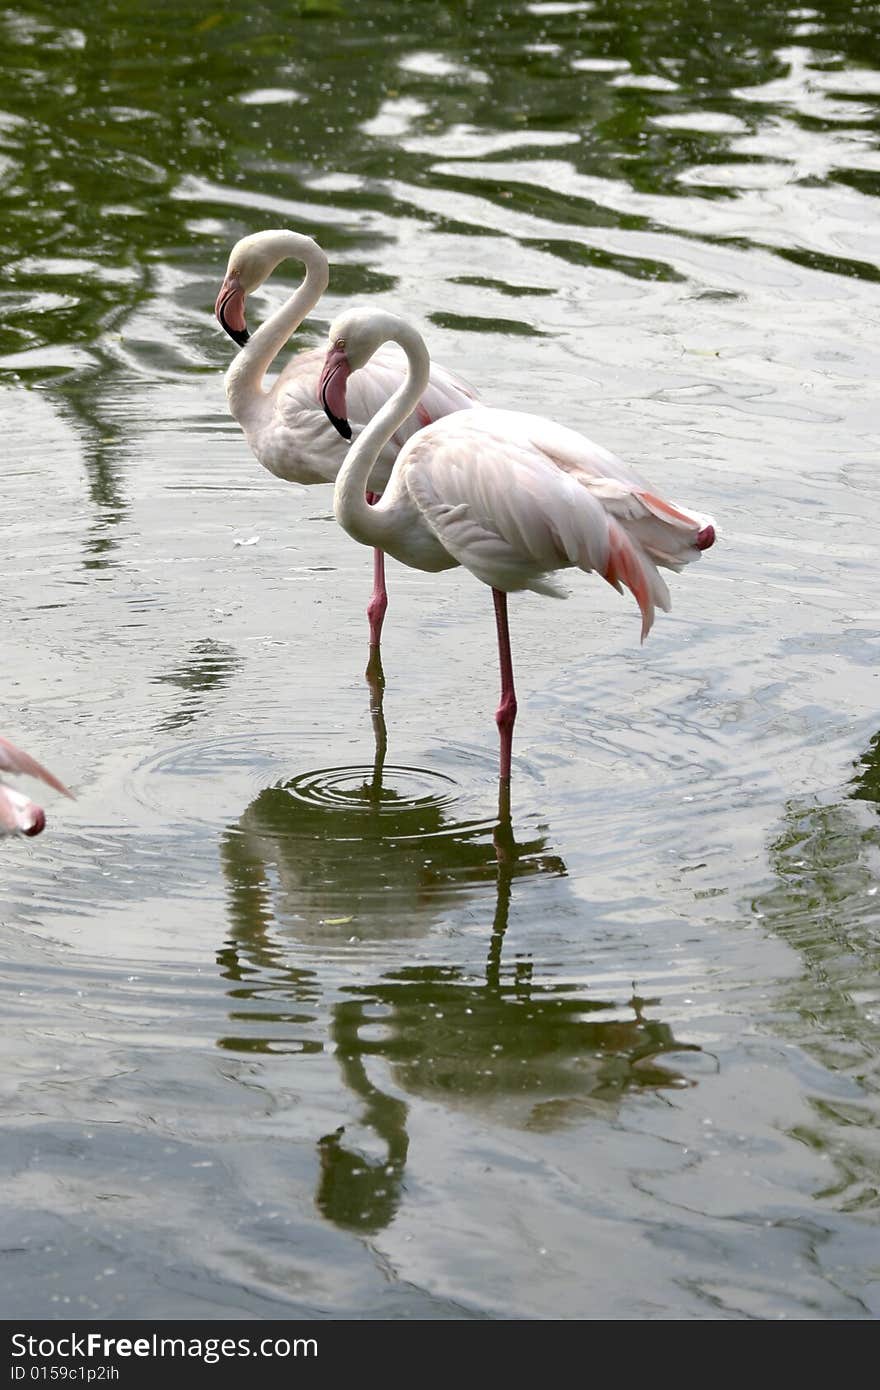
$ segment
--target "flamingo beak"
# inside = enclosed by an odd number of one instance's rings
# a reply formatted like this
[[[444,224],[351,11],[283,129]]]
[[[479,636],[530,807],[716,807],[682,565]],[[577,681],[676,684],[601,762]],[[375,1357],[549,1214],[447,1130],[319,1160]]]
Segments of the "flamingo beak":
[[[215,315],[225,331],[237,345],[244,346],[251,336],[247,330],[244,309],[245,301],[245,293],[241,286],[238,275],[228,273],[223,282],[215,304]]]
[[[335,344],[327,353],[318,385],[318,397],[330,422],[344,439],[348,440],[352,439],[352,430],[346,415],[346,393],[347,381],[352,371],[344,349]]]

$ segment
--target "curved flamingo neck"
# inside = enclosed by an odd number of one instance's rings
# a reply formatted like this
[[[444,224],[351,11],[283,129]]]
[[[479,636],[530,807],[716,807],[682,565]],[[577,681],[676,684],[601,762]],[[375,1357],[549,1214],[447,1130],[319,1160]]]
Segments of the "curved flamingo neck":
[[[384,498],[373,505],[368,505],[365,495],[370,474],[380,452],[415,408],[429,383],[430,358],[423,339],[413,327],[395,316],[379,311],[370,318],[370,327],[381,332],[377,346],[388,341],[396,341],[407,355],[408,368],[405,380],[372,419],[348,451],[337,478],[334,494],[334,512],[338,521],[355,539],[379,549],[386,549],[384,539],[395,527]],[[392,488],[390,482],[385,497]]]
[[[262,385],[265,374],[276,356],[305,318],[317,305],[329,282],[329,262],[324,252],[311,238],[291,232],[279,232],[270,249],[278,255],[264,279],[285,259],[298,259],[305,267],[305,277],[291,297],[256,330],[234,360],[226,375],[226,389],[231,413],[242,425],[246,425],[248,417],[264,404],[267,393]]]

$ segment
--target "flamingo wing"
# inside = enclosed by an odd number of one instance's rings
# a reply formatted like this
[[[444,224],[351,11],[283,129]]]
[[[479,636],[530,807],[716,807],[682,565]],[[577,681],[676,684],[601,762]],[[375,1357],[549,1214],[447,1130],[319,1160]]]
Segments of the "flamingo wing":
[[[677,571],[698,558],[701,551],[715,542],[714,526],[710,518],[687,510],[660,497],[648,482],[615,455],[576,432],[541,417],[514,415],[523,424],[534,444],[559,468],[600,501],[608,514],[623,525],[630,537],[639,544],[657,565]]]
[[[439,421],[413,439],[402,455],[401,481],[435,534],[452,556],[487,584],[506,591],[527,588],[556,595],[559,591],[548,577],[554,570],[573,566],[598,573],[619,590],[623,584],[634,594],[642,614],[642,638],[650,631],[656,606],[668,610],[671,598],[656,565],[677,568],[700,555],[697,539],[702,521],[662,501],[621,461],[576,433],[538,417],[490,409],[476,409]]]

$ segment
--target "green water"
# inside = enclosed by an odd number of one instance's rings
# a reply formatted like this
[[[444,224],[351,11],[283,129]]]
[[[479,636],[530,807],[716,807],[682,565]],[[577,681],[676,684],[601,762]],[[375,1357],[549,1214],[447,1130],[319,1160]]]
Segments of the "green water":
[[[301,3],[242,8],[131,3],[16,5],[0,19],[1,424],[4,437],[4,732],[76,787],[76,803],[47,800],[47,833],[0,851],[2,1169],[6,1211],[0,1281],[3,1316],[855,1318],[880,1310],[877,1246],[880,909],[877,327],[880,323],[880,29],[873,4],[743,8],[732,3]],[[716,516],[720,543],[672,584],[673,606],[640,649],[635,606],[580,574],[565,605],[529,596],[511,602],[518,694],[511,825],[497,815],[494,627],[488,593],[466,573],[431,576],[389,565],[384,731],[363,678],[371,557],[334,526],[329,489],[287,486],[260,470],[226,409],[222,378],[234,349],[211,316],[230,247],[241,234],[274,225],[314,234],[332,260],[331,290],[297,337],[312,346],[352,300],[391,306],[423,327],[432,352],[477,385],[487,401],[552,415],[627,457],[666,494]],[[254,324],[297,284],[289,264],[248,305]]]

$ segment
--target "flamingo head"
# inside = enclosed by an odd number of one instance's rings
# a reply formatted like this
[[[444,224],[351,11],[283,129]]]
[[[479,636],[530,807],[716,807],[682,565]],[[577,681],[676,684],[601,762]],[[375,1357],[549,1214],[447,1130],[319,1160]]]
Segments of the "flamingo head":
[[[349,441],[352,437],[351,425],[346,417],[347,403],[347,382],[352,370],[346,351],[345,341],[341,338],[331,344],[325,358],[318,385],[317,394],[329,421],[343,438]]]
[[[228,269],[215,303],[215,315],[225,331],[238,346],[245,346],[250,336],[247,328],[244,309],[246,296],[238,270]]]
[[[322,254],[311,238],[285,229],[272,229],[249,235],[239,240],[231,251],[224,280],[215,303],[215,315],[226,332],[240,347],[250,339],[245,316],[246,296],[259,288],[283,260],[291,256],[311,259]]]
[[[346,415],[347,382],[350,375],[365,365],[382,344],[391,336],[389,325],[394,328],[398,322],[389,315],[363,308],[356,308],[348,311],[335,320],[330,329],[328,350],[319,380],[317,394],[328,418],[344,439],[352,439],[352,430]]]

